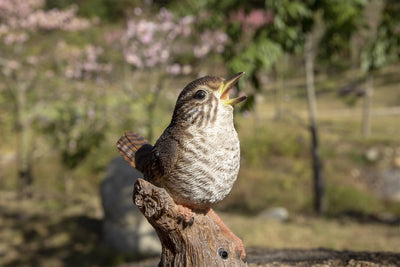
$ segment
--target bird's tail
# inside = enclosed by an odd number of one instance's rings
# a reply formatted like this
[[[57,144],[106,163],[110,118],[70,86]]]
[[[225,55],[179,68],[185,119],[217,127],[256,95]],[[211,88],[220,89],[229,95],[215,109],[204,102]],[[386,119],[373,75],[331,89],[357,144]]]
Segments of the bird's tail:
[[[129,131],[124,133],[125,135],[120,138],[117,142],[117,147],[120,153],[128,163],[132,166],[137,169],[143,173],[145,166],[147,166],[150,160],[151,156],[151,151],[153,147],[144,137],[134,132]]]

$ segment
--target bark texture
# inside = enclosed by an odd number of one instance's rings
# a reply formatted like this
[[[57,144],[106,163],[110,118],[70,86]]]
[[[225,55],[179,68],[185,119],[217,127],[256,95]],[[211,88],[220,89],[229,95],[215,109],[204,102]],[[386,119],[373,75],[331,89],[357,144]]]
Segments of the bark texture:
[[[165,189],[157,187],[150,183],[142,179],[138,179],[134,187],[133,201],[144,215],[156,231],[160,239],[162,246],[162,254],[159,266],[247,266],[246,262],[240,259],[240,254],[234,241],[223,234],[221,230],[210,216],[204,211],[193,211],[194,215],[194,223],[190,226],[186,226],[181,222],[178,207]]]

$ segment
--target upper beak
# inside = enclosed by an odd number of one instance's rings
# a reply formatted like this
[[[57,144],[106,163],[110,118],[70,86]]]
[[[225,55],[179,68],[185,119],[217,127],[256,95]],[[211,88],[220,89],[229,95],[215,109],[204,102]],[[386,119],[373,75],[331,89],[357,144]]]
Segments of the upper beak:
[[[245,72],[239,72],[226,80],[220,90],[220,98],[224,104],[231,105],[233,106],[234,105],[243,101],[247,99],[247,96],[241,96],[236,98],[230,99],[229,98],[229,93],[230,91],[244,73]]]

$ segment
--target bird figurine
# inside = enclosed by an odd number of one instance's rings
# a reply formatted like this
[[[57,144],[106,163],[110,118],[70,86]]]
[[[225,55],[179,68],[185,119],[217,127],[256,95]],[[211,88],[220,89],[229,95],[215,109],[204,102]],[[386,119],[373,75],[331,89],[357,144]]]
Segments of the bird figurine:
[[[241,240],[232,233],[215,212],[211,209],[211,205],[224,199],[231,190],[238,175],[240,163],[240,148],[238,136],[233,124],[233,105],[245,101],[246,95],[235,98],[229,98],[230,91],[244,73],[240,72],[227,79],[211,76],[207,76],[194,80],[185,87],[178,96],[171,122],[153,146],[142,136],[133,132],[127,132],[117,141],[117,147],[122,156],[134,167],[144,175],[144,179],[159,187],[165,188],[178,206],[181,215],[179,219],[186,225],[193,225],[193,211],[204,211],[209,215],[225,234],[233,238],[239,250],[242,259],[245,255],[244,248]]]

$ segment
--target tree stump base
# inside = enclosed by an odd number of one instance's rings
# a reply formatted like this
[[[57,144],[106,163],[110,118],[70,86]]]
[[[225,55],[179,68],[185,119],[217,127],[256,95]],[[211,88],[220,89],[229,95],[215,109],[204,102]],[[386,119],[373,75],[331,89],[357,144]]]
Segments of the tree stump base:
[[[133,200],[140,210],[156,231],[162,244],[162,252],[159,266],[247,266],[246,262],[240,258],[239,248],[237,248],[234,240],[224,235],[219,227],[209,215],[204,211],[193,211],[194,217],[194,223],[190,226],[185,226],[179,221],[180,215],[178,211],[178,207],[166,190],[156,186],[142,179],[138,179],[134,187]]]

